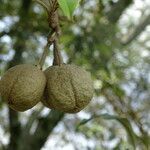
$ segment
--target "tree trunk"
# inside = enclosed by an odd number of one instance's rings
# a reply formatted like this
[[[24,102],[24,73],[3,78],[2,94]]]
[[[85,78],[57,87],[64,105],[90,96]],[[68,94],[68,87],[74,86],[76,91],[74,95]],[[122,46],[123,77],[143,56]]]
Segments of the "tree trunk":
[[[18,147],[20,143],[19,144],[19,140],[21,135],[21,125],[19,121],[18,114],[18,113],[10,108],[9,109],[9,113],[8,111],[9,117],[9,123],[10,137],[9,144],[7,148],[9,150],[19,150]],[[22,54],[25,49],[25,42],[22,41],[23,39],[23,34],[18,31],[15,31],[17,32],[13,34],[22,35],[22,37],[19,37],[15,44],[14,45],[15,53],[14,57],[10,62],[8,65],[8,68],[10,68],[16,65],[21,63],[22,61]],[[32,0],[23,0],[22,3],[22,5],[19,11],[20,15],[20,18],[28,17],[27,16],[27,12],[28,12],[31,1]],[[20,21],[18,24],[21,24],[23,20],[24,19],[20,19]]]

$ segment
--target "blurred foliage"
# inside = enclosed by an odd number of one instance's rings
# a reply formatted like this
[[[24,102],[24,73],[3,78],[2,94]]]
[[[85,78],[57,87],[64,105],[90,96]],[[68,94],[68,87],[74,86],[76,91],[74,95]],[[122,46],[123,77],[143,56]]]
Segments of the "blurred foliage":
[[[129,36],[131,27],[135,27],[134,16],[129,13],[131,11],[137,11],[136,4],[138,0],[122,0],[118,1],[108,0],[84,0],[76,11],[74,19],[76,21],[70,22],[66,18],[61,20],[62,33],[60,41],[60,45],[65,63],[74,63],[85,68],[91,72],[94,83],[95,93],[93,100],[85,110],[78,114],[74,115],[66,115],[64,119],[60,123],[53,132],[47,142],[57,137],[60,141],[54,145],[56,149],[61,148],[64,141],[64,145],[71,143],[76,150],[80,149],[91,150],[106,150],[110,149],[117,150],[133,149],[133,146],[140,150],[148,150],[150,125],[149,109],[150,103],[150,44],[149,45],[150,33],[149,26],[143,31],[139,37],[127,45],[122,44],[123,37]],[[24,0],[20,1],[16,0],[11,1],[5,0],[0,0],[0,75],[2,75],[9,66],[11,61],[14,60],[19,63],[31,63],[36,64],[41,55],[49,30],[47,22],[47,16],[43,8],[38,4],[29,0]],[[9,142],[10,133],[9,128],[9,120],[7,112],[7,107],[0,99],[0,141],[5,147]],[[18,113],[22,127],[31,117],[32,111],[39,111],[40,105],[25,113]],[[144,0],[140,9],[139,12],[147,11],[147,6],[150,3]],[[49,111],[45,108],[34,121],[35,128],[39,118],[46,112],[46,116]],[[52,58],[51,50],[46,61],[45,68],[51,64]],[[48,149],[52,149],[51,144],[46,144]],[[75,128],[81,123],[78,130]],[[96,114],[108,114],[101,116]],[[140,19],[137,17],[136,24]],[[6,140],[1,139],[3,135]],[[80,137],[83,142],[81,144]],[[130,137],[127,139],[127,134]],[[112,120],[117,120],[117,122]]]

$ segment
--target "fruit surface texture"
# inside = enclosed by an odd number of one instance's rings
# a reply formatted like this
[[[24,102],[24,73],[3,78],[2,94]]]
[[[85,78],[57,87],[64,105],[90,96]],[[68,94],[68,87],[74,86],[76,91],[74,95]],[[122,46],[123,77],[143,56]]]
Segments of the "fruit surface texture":
[[[47,69],[46,69],[45,73],[47,81],[46,87],[43,100],[44,105],[50,108],[52,108],[68,113],[75,113],[80,111],[88,105],[88,104],[91,100],[93,96],[93,84],[90,73],[80,67],[73,65],[66,65],[64,64],[60,66],[52,66]]]
[[[23,65],[18,65],[11,68],[5,73],[0,82],[0,93],[2,97],[2,101],[3,100],[8,103],[9,106],[13,109],[17,111],[25,111],[31,108],[37,104],[40,101],[43,94],[46,83],[46,78],[44,74],[40,69],[33,65],[25,64],[21,64]]]

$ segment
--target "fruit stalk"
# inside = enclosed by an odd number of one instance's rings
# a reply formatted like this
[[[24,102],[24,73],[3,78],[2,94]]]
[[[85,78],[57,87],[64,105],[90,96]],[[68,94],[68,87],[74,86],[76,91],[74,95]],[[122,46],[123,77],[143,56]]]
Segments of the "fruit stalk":
[[[53,61],[53,65],[58,65],[60,66],[63,62],[61,54],[59,48],[59,38],[61,31],[59,23],[59,17],[57,9],[58,9],[58,4],[57,0],[55,0],[51,3],[53,3],[53,7],[51,9],[50,13],[48,15],[48,22],[50,27],[56,34],[55,38],[53,42],[53,46],[54,46],[53,50],[53,54],[54,58]]]
[[[54,41],[54,50],[53,54],[54,56],[53,65],[59,65],[59,67],[62,63],[63,65],[63,63],[60,51],[59,50],[58,40],[57,37]]]
[[[51,6],[49,10],[47,11],[48,15],[48,22],[49,26],[51,29],[52,30],[47,39],[47,43],[45,47],[42,55],[39,61],[38,65],[42,71],[42,68],[44,64],[46,57],[48,54],[49,47],[53,44],[53,54],[54,58],[53,61],[53,65],[59,65],[59,66],[64,63],[63,62],[61,54],[59,49],[59,45],[58,43],[61,30],[60,29],[59,22],[59,18],[57,8],[58,10],[58,4],[57,0],[53,0],[52,2],[51,0]],[[44,7],[43,4],[42,6]]]
[[[53,33],[51,33],[48,35],[46,47],[45,45],[43,53],[40,59],[38,64],[40,65],[38,65],[42,71],[42,68],[44,64],[47,54],[48,56],[49,47],[53,44],[56,34],[54,31]]]

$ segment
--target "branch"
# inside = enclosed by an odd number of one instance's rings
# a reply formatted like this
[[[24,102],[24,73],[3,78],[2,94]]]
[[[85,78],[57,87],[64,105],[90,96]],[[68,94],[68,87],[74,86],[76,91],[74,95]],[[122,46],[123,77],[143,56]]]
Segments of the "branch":
[[[0,38],[5,35],[8,34],[9,34],[9,32],[3,31],[4,32],[0,32]]]
[[[43,146],[47,140],[48,136],[50,135],[53,130],[64,116],[64,113],[54,110],[51,110],[51,111],[47,117],[45,118],[40,118],[38,124],[38,125],[34,134],[34,135],[29,136],[28,139],[29,139],[27,147],[25,149],[27,148],[30,149],[40,150]]]
[[[118,116],[126,116],[126,117],[131,119],[136,124],[140,131],[143,136],[147,136],[147,134],[144,130],[142,125],[141,120],[139,117],[138,113],[132,109],[132,108],[128,103],[124,103],[127,101],[131,101],[130,100],[124,97],[121,97],[117,95],[114,93],[110,93],[110,91],[108,90],[103,90],[103,92],[108,101],[113,107],[115,112],[116,112],[120,115]]]
[[[136,146],[137,139],[139,139],[139,138],[133,130],[133,129],[130,122],[126,117],[122,117],[114,115],[112,115],[105,113],[107,114],[96,114],[92,115],[89,119],[85,119],[81,121],[78,125],[76,129],[78,132],[79,127],[87,123],[93,119],[98,118],[100,118],[108,120],[115,120],[119,122],[124,128],[126,131],[128,135],[129,141],[132,145],[134,148],[135,150]]]
[[[8,32],[4,31],[0,32],[0,38],[5,35],[13,36],[12,35],[17,32],[16,31],[14,28],[11,28],[10,31],[6,31]]]
[[[125,45],[129,44],[130,43],[135,39],[143,32],[146,27],[146,26],[150,24],[150,14],[148,15],[145,17],[144,16],[144,20],[143,18],[140,24],[139,22],[139,26],[138,24],[136,28],[135,26],[135,28],[129,35],[126,40],[122,41],[122,44]]]
[[[44,106],[42,106],[39,110],[32,112],[31,117],[29,118],[27,123],[26,124],[26,125],[23,130],[24,134],[23,132],[23,136],[26,135],[28,135],[33,124],[33,123],[38,117],[42,110],[43,110]],[[26,136],[26,138],[27,138],[27,137]]]
[[[114,3],[112,7],[108,13],[106,14],[108,19],[111,23],[116,23],[119,19],[123,12],[133,1],[134,0],[118,0],[118,2]]]

